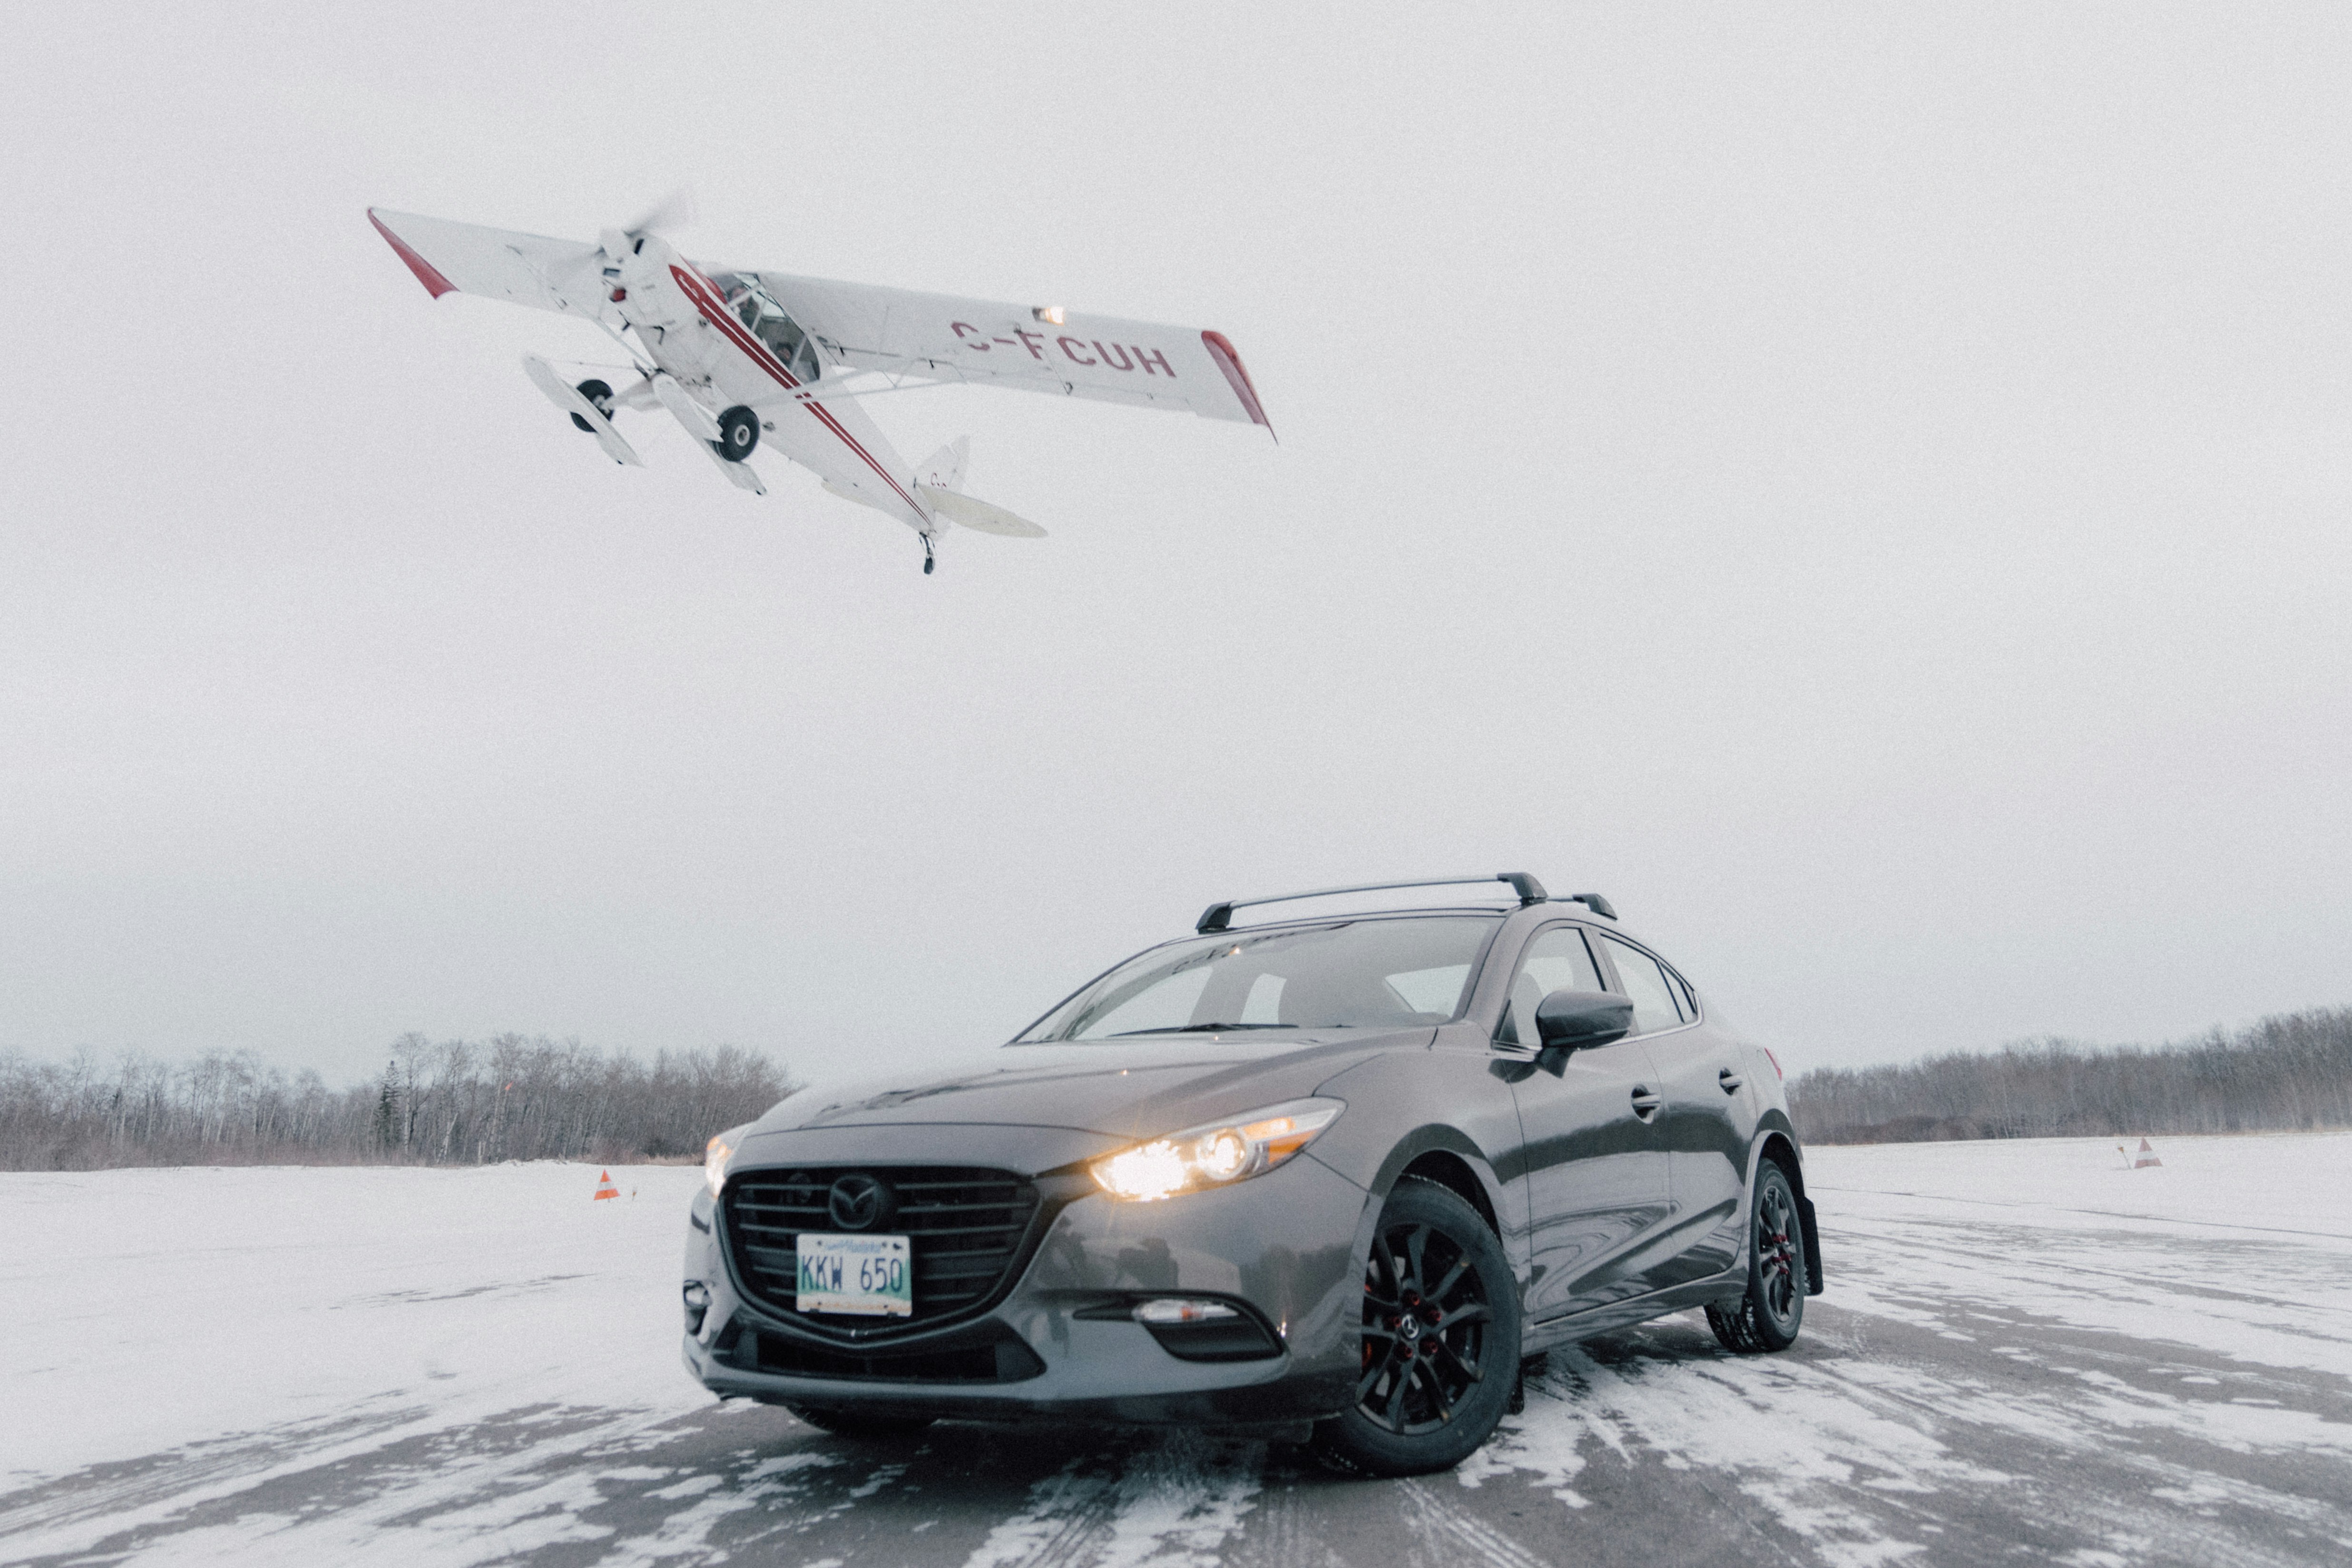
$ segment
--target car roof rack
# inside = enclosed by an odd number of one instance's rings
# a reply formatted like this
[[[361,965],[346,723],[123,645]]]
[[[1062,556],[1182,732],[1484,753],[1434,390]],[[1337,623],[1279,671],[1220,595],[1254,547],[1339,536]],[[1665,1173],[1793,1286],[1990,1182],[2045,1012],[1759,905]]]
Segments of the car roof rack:
[[[1497,881],[1510,884],[1518,896],[1522,907],[1546,902],[1548,896],[1540,883],[1530,874],[1518,871],[1484,876],[1454,877],[1368,884],[1212,903],[1196,922],[1196,931],[1205,934],[1228,930],[1233,911],[1241,908],[1283,901],[1293,901],[1352,893]]]
[[[1568,901],[1582,902],[1596,914],[1616,921],[1618,917],[1610,901],[1598,892],[1586,892],[1569,895]]]

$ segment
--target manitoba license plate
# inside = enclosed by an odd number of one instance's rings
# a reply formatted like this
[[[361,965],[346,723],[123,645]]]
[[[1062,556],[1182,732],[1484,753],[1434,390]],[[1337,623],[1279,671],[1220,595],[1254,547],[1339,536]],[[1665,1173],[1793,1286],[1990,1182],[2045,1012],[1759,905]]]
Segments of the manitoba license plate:
[[[910,1316],[912,1311],[910,1240],[905,1236],[802,1233],[797,1237],[797,1306],[803,1312]]]

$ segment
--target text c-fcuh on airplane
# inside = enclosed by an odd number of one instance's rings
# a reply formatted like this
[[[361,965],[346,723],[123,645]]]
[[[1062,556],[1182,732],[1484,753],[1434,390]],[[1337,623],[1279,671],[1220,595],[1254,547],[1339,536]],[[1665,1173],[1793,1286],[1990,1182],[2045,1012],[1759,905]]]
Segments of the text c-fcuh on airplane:
[[[658,209],[629,228],[606,230],[593,245],[373,208],[369,219],[434,298],[454,291],[556,311],[593,321],[628,352],[637,380],[617,390],[600,378],[570,383],[543,357],[524,357],[530,378],[618,464],[643,466],[612,421],[618,408],[667,410],[734,485],[762,495],[766,489],[747,459],[763,445],[814,471],[831,492],[874,508],[916,531],[929,574],[946,522],[1015,538],[1043,536],[1037,525],[961,491],[970,440],[961,437],[918,467],[900,459],[856,399],[903,386],[959,382],[1133,404],[1271,427],[1239,355],[1221,332],[691,262],[654,230],[670,223]]]

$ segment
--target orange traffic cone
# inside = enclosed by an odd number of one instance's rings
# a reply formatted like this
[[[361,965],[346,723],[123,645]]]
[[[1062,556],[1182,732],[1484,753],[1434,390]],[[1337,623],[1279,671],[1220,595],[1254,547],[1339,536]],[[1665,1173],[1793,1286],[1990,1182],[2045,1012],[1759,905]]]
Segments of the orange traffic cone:
[[[2137,1155],[2133,1161],[2133,1169],[2161,1165],[2161,1160],[2155,1154],[2147,1139],[2143,1137]]]
[[[600,1174],[599,1185],[593,1195],[593,1201],[618,1198],[620,1194],[607,1170]]]

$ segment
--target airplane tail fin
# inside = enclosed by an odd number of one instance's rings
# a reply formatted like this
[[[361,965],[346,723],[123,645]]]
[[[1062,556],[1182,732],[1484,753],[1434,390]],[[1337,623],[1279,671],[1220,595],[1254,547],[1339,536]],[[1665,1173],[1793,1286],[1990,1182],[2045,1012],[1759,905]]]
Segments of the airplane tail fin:
[[[970,457],[970,437],[964,436],[943,447],[918,467],[915,476],[917,483],[950,492],[961,492]]]
[[[1010,537],[1045,537],[1045,529],[1005,510],[963,493],[962,487],[970,460],[970,437],[962,437],[940,449],[916,469],[915,493],[941,518],[975,531]]]

